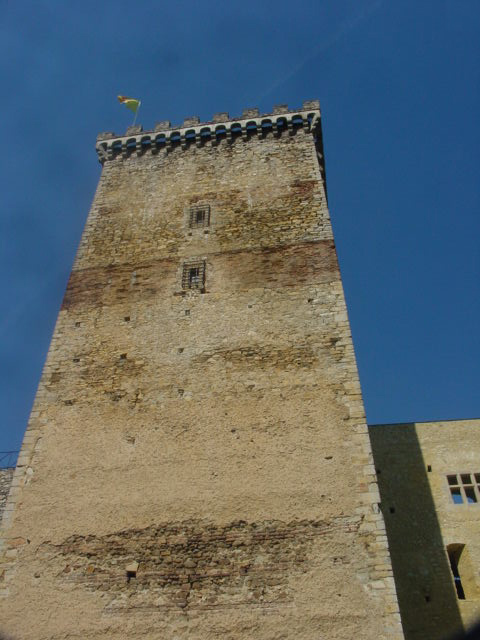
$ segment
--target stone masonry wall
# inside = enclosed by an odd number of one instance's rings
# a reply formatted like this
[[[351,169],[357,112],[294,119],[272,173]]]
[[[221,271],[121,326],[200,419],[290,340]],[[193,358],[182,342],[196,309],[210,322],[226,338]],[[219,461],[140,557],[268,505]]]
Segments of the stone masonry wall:
[[[389,555],[339,271],[313,133],[302,129],[280,133],[131,155],[106,161],[66,292],[19,460],[4,528],[4,570],[0,617],[13,638],[94,638],[259,639],[269,638],[401,640],[402,636]],[[182,289],[183,264],[190,259],[205,262],[205,286],[197,290]],[[191,206],[210,205],[210,226],[198,228],[188,226]]]
[[[0,521],[1,521],[4,509],[6,503],[12,480],[14,469],[12,468],[6,468],[4,469],[0,469]]]

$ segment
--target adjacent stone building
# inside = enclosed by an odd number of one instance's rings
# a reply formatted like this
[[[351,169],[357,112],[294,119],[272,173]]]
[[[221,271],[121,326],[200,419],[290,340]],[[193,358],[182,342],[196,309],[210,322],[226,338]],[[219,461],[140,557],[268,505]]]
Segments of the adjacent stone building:
[[[382,511],[384,515],[403,625],[406,640],[442,640],[480,620],[480,420],[454,421],[370,426],[370,434],[381,496]]]
[[[0,522],[1,522],[3,514],[4,509],[7,501],[8,495],[12,481],[14,471],[14,467],[7,467],[5,468],[0,468]]]
[[[399,640],[403,637],[377,482],[327,205],[319,105],[314,100],[293,111],[282,105],[266,116],[252,108],[233,120],[222,112],[205,124],[192,117],[176,128],[163,121],[150,133],[134,126],[123,137],[102,133],[96,145],[103,169],[55,329],[2,521],[0,616],[2,631],[17,639],[90,638],[208,639]]]

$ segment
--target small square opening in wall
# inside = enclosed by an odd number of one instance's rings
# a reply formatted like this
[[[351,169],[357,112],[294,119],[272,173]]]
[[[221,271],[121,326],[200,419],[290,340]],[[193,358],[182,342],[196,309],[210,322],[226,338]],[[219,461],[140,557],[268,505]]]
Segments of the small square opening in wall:
[[[126,576],[127,582],[129,582],[137,577],[138,563],[139,562],[133,562],[126,566]]]
[[[182,289],[203,289],[205,284],[205,261],[198,261],[196,262],[192,262],[184,263],[182,273]]]
[[[190,208],[189,215],[189,228],[201,228],[208,227],[210,223],[210,205],[195,205]]]

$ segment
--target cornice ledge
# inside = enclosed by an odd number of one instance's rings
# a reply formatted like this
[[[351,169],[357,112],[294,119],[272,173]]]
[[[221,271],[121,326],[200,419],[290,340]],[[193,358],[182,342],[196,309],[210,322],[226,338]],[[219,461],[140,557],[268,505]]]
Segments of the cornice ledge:
[[[215,113],[211,121],[201,123],[197,116],[186,118],[180,127],[172,127],[169,121],[158,122],[153,130],[144,132],[141,125],[130,126],[124,135],[118,136],[111,132],[100,133],[97,137],[96,148],[100,162],[111,160],[120,154],[125,158],[133,154],[141,155],[148,151],[154,154],[163,148],[168,151],[177,146],[185,149],[194,144],[198,147],[208,142],[215,145],[225,138],[229,144],[240,137],[245,141],[254,136],[261,139],[270,134],[280,136],[285,132],[292,136],[299,128],[314,133],[320,128],[320,106],[318,100],[304,101],[301,109],[289,109],[287,104],[276,105],[271,113],[260,114],[257,108],[244,109],[240,118],[230,118],[228,112]]]

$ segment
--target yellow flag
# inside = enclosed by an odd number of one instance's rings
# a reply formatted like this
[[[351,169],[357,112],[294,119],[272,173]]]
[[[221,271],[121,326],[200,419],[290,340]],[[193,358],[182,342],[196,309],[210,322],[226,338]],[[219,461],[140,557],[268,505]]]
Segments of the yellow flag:
[[[139,100],[125,96],[123,96],[119,95],[118,98],[119,102],[123,104],[130,110],[135,113],[136,113],[141,103]]]

